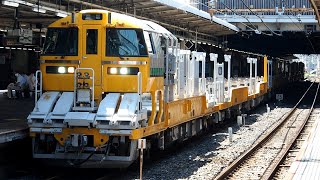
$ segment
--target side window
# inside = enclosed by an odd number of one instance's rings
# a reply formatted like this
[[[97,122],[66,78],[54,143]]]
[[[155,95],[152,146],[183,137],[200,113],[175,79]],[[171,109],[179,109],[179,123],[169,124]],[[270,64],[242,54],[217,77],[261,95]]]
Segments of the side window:
[[[156,54],[154,45],[152,35],[153,34],[145,31],[144,30],[144,35],[148,51],[149,54]]]
[[[150,40],[153,53],[154,54],[156,54],[156,52],[155,48],[152,34],[150,32],[149,37]]]
[[[86,54],[97,54],[97,48],[98,38],[97,40],[98,36],[98,30],[96,29],[87,29],[86,36]]]

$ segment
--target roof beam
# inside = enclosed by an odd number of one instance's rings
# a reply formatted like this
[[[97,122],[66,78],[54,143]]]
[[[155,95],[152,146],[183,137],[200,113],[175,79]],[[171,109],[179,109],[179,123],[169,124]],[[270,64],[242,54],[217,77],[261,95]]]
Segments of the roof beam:
[[[141,5],[135,4],[136,9],[143,9],[141,10],[145,9],[156,8],[159,9],[157,8],[166,7],[160,4],[156,4],[152,3],[154,4]]]
[[[182,14],[181,12],[176,12],[178,13],[157,13],[157,17],[158,16],[162,18],[172,17],[176,17],[177,19],[177,17],[181,18],[186,17],[190,17],[190,14],[185,14],[187,13]]]
[[[47,17],[41,17],[43,18],[35,17],[22,17],[24,18],[19,18],[18,20],[19,22],[32,23],[47,23],[49,24],[58,19],[57,17],[51,17],[53,18]],[[11,17],[0,17],[0,21],[3,22],[12,22],[15,20]]]
[[[275,9],[251,9],[251,11],[249,9],[232,9],[234,10],[227,9],[223,8],[225,9],[218,9],[219,12],[236,12],[240,13],[242,12],[246,12],[250,13],[252,11],[255,12],[259,12],[257,13],[264,12],[275,12]],[[311,8],[286,8],[285,11],[296,12],[312,12],[315,10]],[[281,7],[280,9],[279,7],[279,11],[282,11]]]
[[[174,11],[172,12],[178,11],[178,9],[174,9],[170,7],[163,6],[160,8],[158,8],[146,10],[142,10],[141,12],[146,13],[152,13],[150,12],[154,13],[158,13],[159,12],[164,13],[168,13]]]
[[[318,4],[319,6],[320,0],[309,0],[316,14],[316,15],[318,22],[319,26],[320,24],[320,20],[319,9],[320,7],[316,5]]]
[[[109,1],[111,0],[107,1],[110,6],[110,7],[117,6],[125,4],[139,3],[148,2],[153,2],[150,0],[135,0],[132,2],[131,0],[125,1],[127,0],[124,0],[120,2]]]

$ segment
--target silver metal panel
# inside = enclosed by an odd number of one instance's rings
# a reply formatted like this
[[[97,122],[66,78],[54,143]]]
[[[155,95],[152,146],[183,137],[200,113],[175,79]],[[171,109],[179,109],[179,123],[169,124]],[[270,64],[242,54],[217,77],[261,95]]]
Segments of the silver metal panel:
[[[109,93],[100,103],[97,113],[97,116],[109,116],[109,117],[114,115],[116,108],[117,105],[120,97],[120,93]]]
[[[105,64],[112,64],[127,65],[144,65],[148,63],[145,61],[102,61],[103,66]]]
[[[113,135],[117,135],[128,136],[132,134],[132,130],[107,130],[101,129],[99,132],[99,133],[104,134]]]
[[[0,134],[0,144],[10,142],[15,140],[22,139],[26,138],[28,136],[29,132],[27,128],[23,129],[21,129],[8,131],[2,132]]]
[[[65,118],[64,122],[69,124],[69,126],[89,126],[91,125],[89,124],[94,122],[95,114],[94,114],[87,112],[68,112],[65,117]]]
[[[41,65],[42,64],[47,63],[58,63],[61,64],[59,63],[64,64],[80,64],[80,60],[40,60]]]
[[[44,121],[39,122],[33,121],[32,124],[29,124],[29,127],[36,128],[53,128],[51,127],[58,128],[62,128],[68,126],[62,122],[57,123],[55,120],[60,119],[58,120],[62,119],[63,121],[64,117],[65,116],[50,116],[50,119],[52,123],[48,123],[49,119],[45,119]]]
[[[109,124],[99,124],[99,122],[97,122],[97,125],[95,127],[102,130],[107,130],[105,129],[114,130],[129,130],[136,129],[136,126],[131,125],[131,123],[129,124],[123,125],[119,124],[122,122],[126,122],[125,121],[120,121],[123,119],[121,119],[117,122],[116,123],[118,124],[111,124],[115,121],[109,121]],[[120,134],[122,133],[118,134],[119,135],[128,135],[126,134]],[[102,119],[98,118],[100,119],[96,119],[97,121]],[[130,122],[130,120],[127,121],[128,122]],[[111,134],[113,134],[112,132]]]
[[[52,112],[52,115],[64,115],[71,110],[71,109],[73,105],[73,97],[74,93],[72,92],[63,92],[63,93],[60,97],[55,106]]]
[[[49,113],[52,109],[54,104],[58,98],[60,93],[58,92],[45,92],[40,98],[37,103],[33,111],[32,113],[31,111],[31,116],[34,115],[44,115]]]
[[[117,115],[120,117],[124,117],[133,116],[136,114],[137,106],[138,108],[139,94],[137,93],[125,93],[123,97],[119,107]]]
[[[30,128],[30,132],[43,133],[60,133],[62,132],[62,128]]]
[[[91,93],[90,89],[77,89],[77,102],[81,102],[90,103],[91,101],[91,96],[90,92]]]

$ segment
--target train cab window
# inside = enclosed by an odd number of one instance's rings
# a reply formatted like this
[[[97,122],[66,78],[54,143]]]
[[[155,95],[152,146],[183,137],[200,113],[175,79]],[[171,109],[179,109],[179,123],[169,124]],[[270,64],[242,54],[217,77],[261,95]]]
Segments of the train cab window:
[[[98,38],[97,40],[98,36],[98,30],[96,29],[87,29],[86,38],[86,54],[97,54],[97,48]]]
[[[46,37],[43,49],[43,55],[64,56],[77,56],[78,54],[78,29],[76,28],[48,28]]]
[[[121,29],[109,28],[106,33],[107,37],[106,56],[120,56],[131,57],[148,56],[147,47],[145,43],[145,41],[142,30],[138,29]]]
[[[102,20],[102,14],[82,14],[82,20]]]

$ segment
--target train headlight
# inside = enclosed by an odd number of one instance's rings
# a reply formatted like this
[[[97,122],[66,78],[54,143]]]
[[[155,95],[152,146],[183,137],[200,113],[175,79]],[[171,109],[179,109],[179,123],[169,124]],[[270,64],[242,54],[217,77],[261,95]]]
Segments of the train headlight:
[[[120,68],[120,74],[121,74],[123,75],[128,74],[128,69],[126,68]]]
[[[75,69],[74,67],[68,67],[67,72],[70,73],[74,73]]]
[[[110,73],[113,74],[117,74],[117,68],[110,68]]]
[[[66,68],[64,67],[58,67],[58,73],[62,73],[61,74],[66,72]]]

